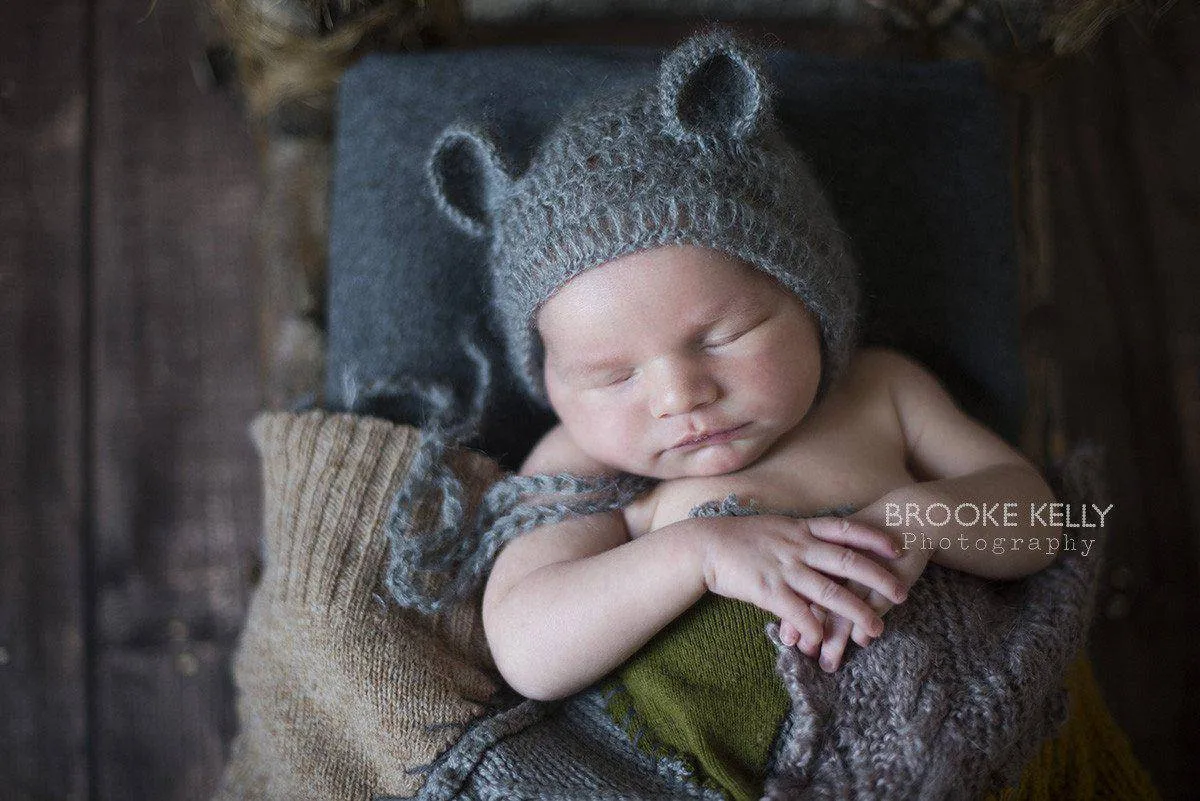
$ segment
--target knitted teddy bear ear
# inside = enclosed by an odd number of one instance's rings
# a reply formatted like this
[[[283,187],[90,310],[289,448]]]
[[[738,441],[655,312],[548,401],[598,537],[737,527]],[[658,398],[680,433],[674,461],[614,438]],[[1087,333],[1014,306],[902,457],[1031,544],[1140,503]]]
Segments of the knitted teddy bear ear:
[[[433,147],[427,166],[428,177],[438,206],[454,223],[471,235],[481,237],[490,236],[494,226],[494,211],[498,200],[512,183],[512,178],[492,138],[480,129],[464,126],[453,126],[443,132]]]
[[[667,132],[677,138],[704,141],[734,141],[747,139],[757,130],[767,110],[767,85],[755,60],[728,30],[717,29],[691,38],[674,51],[663,62],[659,76],[659,94]]]

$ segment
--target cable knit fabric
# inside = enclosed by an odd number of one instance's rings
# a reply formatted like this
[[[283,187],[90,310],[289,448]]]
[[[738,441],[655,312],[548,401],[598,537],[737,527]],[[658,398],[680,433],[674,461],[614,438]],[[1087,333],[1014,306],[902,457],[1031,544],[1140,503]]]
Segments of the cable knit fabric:
[[[765,795],[772,798],[973,798],[1018,783],[1022,769],[1067,718],[1065,674],[1084,642],[1090,615],[1100,553],[1094,550],[1086,557],[1068,548],[1051,568],[1015,582],[994,582],[931,563],[910,591],[908,601],[891,609],[885,634],[865,650],[853,644],[844,668],[827,675],[810,659],[778,641],[778,624],[770,623],[766,632],[779,651],[777,670],[793,700],[792,714],[776,751]],[[1088,465],[1086,451],[1071,464],[1070,482],[1056,489],[1069,502],[1095,501],[1097,464]],[[733,497],[693,510],[693,515],[757,513]]]
[[[825,391],[849,361],[858,324],[857,270],[823,193],[801,155],[782,136],[771,106],[771,89],[753,51],[720,28],[687,41],[664,59],[655,84],[588,102],[568,113],[538,147],[526,172],[515,178],[491,137],[470,124],[451,127],[437,140],[427,168],[434,193],[445,214],[471,235],[489,237],[494,300],[514,370],[534,396],[545,401],[541,346],[535,327],[536,310],[560,287],[580,273],[623,255],[663,245],[693,244],[726,252],[773,276],[805,303],[820,325],[823,353],[821,391]]]
[[[794,700],[792,714],[766,784],[765,797],[780,799],[945,799],[976,798],[1019,783],[1021,771],[1067,718],[1066,674],[1084,645],[1093,607],[1104,542],[1100,537],[1087,556],[1067,542],[1058,560],[1046,569],[1017,581],[995,582],[931,564],[910,590],[908,600],[889,611],[887,632],[865,650],[852,645],[853,654],[838,672],[826,675],[808,658],[779,642],[777,623],[767,632],[779,649],[777,668]],[[1049,479],[1061,501],[1072,503],[1101,501],[1099,452],[1079,448]],[[1071,539],[1078,532],[1064,530],[1064,538]]]

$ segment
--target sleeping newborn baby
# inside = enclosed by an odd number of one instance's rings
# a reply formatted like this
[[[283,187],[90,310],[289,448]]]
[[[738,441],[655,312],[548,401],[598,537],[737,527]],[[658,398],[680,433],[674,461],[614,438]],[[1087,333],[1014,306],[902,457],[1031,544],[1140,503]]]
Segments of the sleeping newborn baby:
[[[828,205],[802,158],[781,134],[771,110],[769,86],[745,46],[720,31],[695,37],[667,57],[653,85],[588,102],[567,115],[538,148],[527,171],[515,179],[492,142],[475,129],[453,128],[436,145],[429,171],[443,210],[467,231],[490,237],[495,303],[516,373],[560,418],[521,467],[524,474],[632,474],[661,480],[624,509],[545,525],[513,540],[498,554],[483,595],[483,623],[496,666],[513,688],[534,699],[562,698],[612,673],[705,597],[732,599],[780,620],[779,637],[835,672],[851,639],[864,648],[883,633],[886,611],[900,603],[930,561],[990,578],[1014,578],[1042,569],[1053,559],[1051,547],[1004,552],[932,547],[949,533],[924,513],[931,506],[1053,500],[1037,471],[1004,441],[963,413],[924,366],[893,350],[854,347],[858,293],[855,270]],[[698,511],[731,495],[760,514],[704,516]],[[1006,528],[1011,538],[1053,540],[1057,530]],[[761,625],[747,637],[765,640]]]
[[[850,634],[863,647],[883,631],[882,615],[920,575],[929,560],[992,578],[1014,578],[1049,565],[1050,549],[997,554],[917,547],[922,533],[935,542],[945,536],[922,520],[888,525],[887,513],[946,504],[1050,500],[1050,490],[1024,457],[961,411],[926,368],[897,352],[880,348],[858,349],[837,382],[817,401],[822,372],[820,326],[802,302],[771,277],[716,249],[685,245],[656,247],[617,258],[572,279],[543,304],[536,318],[543,347],[546,392],[561,423],[544,437],[522,466],[525,474],[628,472],[663,480],[620,512],[535,529],[512,543],[497,558],[484,598],[484,623],[499,668],[529,696],[556,697],[579,689],[615,667],[706,591],[748,602],[781,617],[781,639],[836,670]],[[693,518],[690,510],[731,493],[761,508],[804,514],[837,507],[858,510],[843,517],[800,518],[774,516]],[[574,680],[547,688],[542,682],[565,681],[553,669],[567,654]]]

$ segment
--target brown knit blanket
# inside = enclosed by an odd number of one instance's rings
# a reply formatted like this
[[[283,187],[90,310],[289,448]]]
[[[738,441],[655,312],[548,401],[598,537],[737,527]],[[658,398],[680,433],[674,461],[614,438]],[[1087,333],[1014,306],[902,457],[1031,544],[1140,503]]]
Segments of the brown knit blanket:
[[[379,531],[416,445],[416,431],[375,419],[312,412],[262,415],[252,429],[264,463],[265,569],[247,618],[235,663],[240,727],[217,799],[366,799],[374,796],[473,797],[706,797],[678,765],[650,762],[606,731],[601,698],[586,692],[560,705],[525,701],[507,694],[488,656],[478,614],[478,596],[433,617],[388,604],[382,581],[389,549]],[[1022,768],[1066,716],[1063,676],[1084,642],[1100,558],[1100,543],[1086,556],[1066,551],[1050,569],[1018,582],[996,583],[932,566],[889,617],[888,633],[829,676],[793,649],[780,649],[779,667],[795,704],[765,789],[778,798],[965,798],[1016,783]],[[502,474],[496,464],[477,454],[459,453],[454,464],[473,502]],[[1058,486],[1063,501],[1100,500],[1077,482]]]

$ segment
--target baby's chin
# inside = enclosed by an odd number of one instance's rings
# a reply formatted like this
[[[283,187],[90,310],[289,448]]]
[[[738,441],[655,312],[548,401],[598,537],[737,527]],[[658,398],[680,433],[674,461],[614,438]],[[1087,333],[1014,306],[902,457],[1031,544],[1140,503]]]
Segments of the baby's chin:
[[[664,480],[720,476],[737,472],[753,464],[762,454],[765,448],[753,446],[749,443],[731,442],[701,448],[684,453],[673,454],[669,452],[662,454],[649,465],[642,469],[650,471],[641,474]]]

